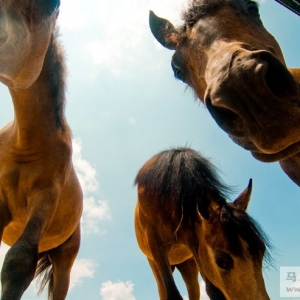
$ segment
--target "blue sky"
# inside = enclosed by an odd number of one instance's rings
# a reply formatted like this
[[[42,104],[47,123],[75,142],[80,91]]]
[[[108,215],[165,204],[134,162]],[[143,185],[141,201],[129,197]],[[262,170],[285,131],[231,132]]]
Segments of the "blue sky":
[[[235,186],[238,192],[232,196],[232,200],[247,185],[249,178],[253,178],[254,186],[249,212],[262,226],[275,246],[273,253],[274,267],[264,269],[264,274],[267,290],[272,300],[279,300],[279,266],[300,266],[300,240],[299,235],[300,213],[300,197],[299,188],[287,178],[277,163],[268,164],[257,161],[249,153],[233,143],[215,123],[204,106],[195,99],[193,92],[182,83],[174,79],[170,65],[172,52],[161,47],[153,38],[148,27],[148,14],[149,8],[178,25],[180,12],[186,2],[182,0],[130,0],[126,1],[90,0],[87,6],[80,0],[62,0],[60,17],[61,38],[66,50],[69,71],[66,114],[74,136],[74,162],[83,187],[85,207],[82,220],[83,232],[81,249],[72,272],[72,281],[68,299],[73,300],[85,299],[114,300],[151,300],[158,299],[155,281],[146,259],[137,246],[133,226],[133,217],[136,200],[136,190],[133,184],[136,173],[145,161],[158,152],[169,147],[187,145],[199,151],[208,158],[221,170],[220,174],[226,183]],[[260,1],[260,11],[264,25],[275,37],[281,45],[288,67],[300,67],[299,48],[299,32],[300,18],[272,0]],[[0,124],[2,127],[13,118],[12,104],[6,87],[0,86],[1,99]],[[45,295],[36,298],[33,283],[24,296],[25,300],[46,299]],[[182,296],[187,294],[180,277],[175,274]],[[7,247],[3,244],[0,253],[0,264]],[[204,293],[201,299],[207,299]]]

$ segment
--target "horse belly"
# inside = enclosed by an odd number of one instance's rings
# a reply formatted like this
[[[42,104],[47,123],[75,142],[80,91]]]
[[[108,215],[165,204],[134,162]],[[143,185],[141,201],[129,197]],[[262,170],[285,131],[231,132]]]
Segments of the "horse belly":
[[[168,260],[171,266],[172,265],[176,265],[182,263],[192,257],[192,253],[188,247],[186,245],[182,244],[174,244],[168,253]]]
[[[83,206],[82,191],[80,186],[77,181],[77,177],[75,177],[75,185],[73,180],[65,185],[55,214],[51,223],[47,231],[43,236],[39,244],[39,252],[43,252],[56,247],[66,241],[71,235],[74,232],[80,221]]]

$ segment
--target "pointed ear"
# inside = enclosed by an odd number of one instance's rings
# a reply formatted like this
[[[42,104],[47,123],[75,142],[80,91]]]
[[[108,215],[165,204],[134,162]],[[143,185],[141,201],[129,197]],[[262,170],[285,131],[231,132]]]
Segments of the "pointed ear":
[[[171,22],[165,19],[159,17],[155,15],[153,11],[150,11],[149,16],[149,23],[151,31],[154,36],[160,44],[168,49],[172,50],[176,50],[179,40],[180,35]]]
[[[250,200],[252,188],[252,179],[250,179],[249,182],[248,187],[238,196],[236,200],[232,203],[234,207],[241,210],[246,211],[247,208]]]

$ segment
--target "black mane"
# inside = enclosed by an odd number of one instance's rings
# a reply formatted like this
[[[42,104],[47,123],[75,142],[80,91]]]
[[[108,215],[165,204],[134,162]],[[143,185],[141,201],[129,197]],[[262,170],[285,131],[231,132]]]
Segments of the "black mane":
[[[47,76],[47,80],[50,90],[50,97],[53,99],[55,107],[54,117],[56,121],[57,126],[63,129],[67,129],[67,124],[65,118],[64,112],[65,108],[65,101],[66,79],[67,72],[66,70],[65,57],[64,50],[59,40],[59,32],[58,28],[55,28],[52,35],[46,55],[44,65],[41,76]]]
[[[187,148],[175,148],[177,149],[166,150],[159,153],[151,159],[151,164],[146,164],[138,173],[135,180],[135,184],[143,185],[152,194],[159,197],[173,199],[175,202],[181,199],[188,201],[192,198],[196,199],[201,191],[206,191],[214,194],[218,198],[225,198],[230,192],[230,188],[221,181],[217,173],[215,166],[210,163],[210,161],[200,155],[194,150]]]
[[[270,242],[266,234],[257,222],[244,211],[235,208],[229,203],[225,203],[221,210],[221,214],[220,218],[226,237],[229,241],[229,243],[232,252],[239,255],[243,255],[243,249],[240,238],[247,242],[249,251],[253,258],[257,258],[263,255],[266,262],[271,263],[272,259],[269,251],[272,247]]]

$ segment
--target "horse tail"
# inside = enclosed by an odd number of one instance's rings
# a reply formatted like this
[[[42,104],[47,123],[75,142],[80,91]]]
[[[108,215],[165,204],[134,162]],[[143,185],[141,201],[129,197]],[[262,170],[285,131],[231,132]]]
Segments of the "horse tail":
[[[40,255],[35,275],[35,278],[40,277],[38,280],[40,284],[39,288],[38,289],[38,294],[39,294],[43,291],[47,284],[48,284],[48,300],[52,300],[53,298],[53,267],[51,262],[49,258],[48,252],[44,252],[40,254]]]

